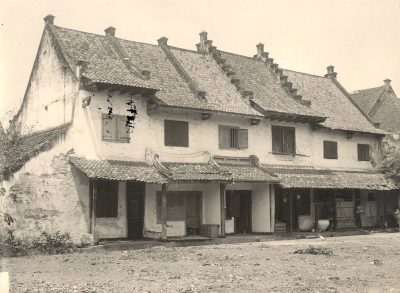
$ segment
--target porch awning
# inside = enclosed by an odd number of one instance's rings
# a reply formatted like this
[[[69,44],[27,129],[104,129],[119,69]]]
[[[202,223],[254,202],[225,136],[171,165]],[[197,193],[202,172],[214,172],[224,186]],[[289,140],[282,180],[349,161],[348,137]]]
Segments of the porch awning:
[[[174,181],[228,181],[232,180],[230,174],[216,167],[210,163],[192,163],[162,162],[162,164],[170,170],[172,174],[171,179]]]
[[[213,159],[219,168],[230,174],[232,181],[237,182],[264,182],[275,183],[279,181],[279,178],[276,176],[269,170],[260,165],[257,156],[241,157],[234,157],[218,156],[214,156]]]
[[[162,175],[154,166],[142,161],[128,161],[106,160],[93,160],[74,156],[70,156],[69,161],[75,166],[84,173],[91,179],[102,179],[124,181],[137,181],[149,183],[157,183],[162,184],[168,182],[167,178]]]
[[[317,169],[313,167],[303,166],[298,166],[292,167],[282,166],[266,165],[271,171],[279,177],[280,185],[285,188],[310,188],[333,189],[355,189],[378,190],[391,190],[397,188],[393,181],[385,177],[384,174],[376,172],[348,171],[341,171],[325,169]]]

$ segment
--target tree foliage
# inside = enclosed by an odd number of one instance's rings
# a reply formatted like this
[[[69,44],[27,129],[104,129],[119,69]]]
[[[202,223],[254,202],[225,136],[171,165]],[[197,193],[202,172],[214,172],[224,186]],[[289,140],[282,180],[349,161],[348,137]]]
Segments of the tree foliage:
[[[386,149],[383,156],[382,165],[383,172],[392,179],[396,181],[396,182],[400,184],[400,143],[397,144],[392,146]]]

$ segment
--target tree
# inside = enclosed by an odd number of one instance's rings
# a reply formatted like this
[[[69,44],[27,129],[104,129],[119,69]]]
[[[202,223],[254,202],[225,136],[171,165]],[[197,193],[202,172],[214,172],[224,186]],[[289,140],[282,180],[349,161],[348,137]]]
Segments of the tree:
[[[393,144],[384,151],[382,163],[382,169],[385,174],[399,184],[400,184],[400,141],[399,141],[395,144]]]

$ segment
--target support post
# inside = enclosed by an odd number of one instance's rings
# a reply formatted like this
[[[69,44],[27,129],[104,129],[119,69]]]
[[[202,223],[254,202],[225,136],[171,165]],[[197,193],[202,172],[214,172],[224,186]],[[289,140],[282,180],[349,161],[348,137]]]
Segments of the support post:
[[[162,198],[161,217],[162,225],[161,238],[164,242],[167,238],[167,220],[166,222],[167,214],[167,209],[166,211],[167,203],[167,194],[168,184],[162,184]]]
[[[275,224],[275,185],[271,184],[269,184],[270,188],[270,226],[270,232],[274,232]]]
[[[294,232],[293,231],[293,191],[294,190],[290,189],[289,196],[290,219],[290,233]]]
[[[221,237],[225,237],[226,235],[225,218],[226,220],[226,183],[220,183],[220,197],[221,221]]]
[[[93,236],[93,243],[96,244],[97,244],[96,225],[96,219],[97,201],[97,195],[96,182],[94,179],[92,182],[92,213],[91,217],[92,219],[91,223],[92,227],[91,228],[91,232]]]

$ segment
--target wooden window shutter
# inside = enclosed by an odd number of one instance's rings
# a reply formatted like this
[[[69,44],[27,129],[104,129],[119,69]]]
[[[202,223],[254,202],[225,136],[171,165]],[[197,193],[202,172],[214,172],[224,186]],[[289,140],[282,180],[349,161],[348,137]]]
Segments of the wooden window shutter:
[[[231,128],[224,126],[219,126],[219,147],[222,148],[230,148],[231,146],[231,134],[230,132]]]
[[[102,140],[105,141],[115,141],[116,139],[116,128],[117,120],[115,117],[106,115],[103,115],[102,118]]]
[[[243,149],[248,148],[248,129],[239,129],[238,132],[238,148]]]
[[[272,126],[272,151],[278,153],[282,153],[283,151],[282,143],[283,141],[283,133],[281,128],[276,126]]]
[[[295,147],[294,130],[295,129],[286,127],[281,129],[283,130],[282,133],[283,149],[283,153],[290,154],[295,154]]]
[[[189,125],[187,121],[183,121],[165,120],[164,123],[164,140],[165,146],[171,146],[188,147],[189,145]]]
[[[338,157],[337,142],[333,141],[323,141],[324,154],[324,158],[327,159],[337,159]]]
[[[370,145],[366,144],[359,144],[357,145],[358,149],[358,160],[361,161],[369,161],[370,159]]]
[[[117,140],[120,142],[129,142],[130,138],[130,127],[126,124],[127,122],[127,117],[125,116],[118,116],[117,119]]]

